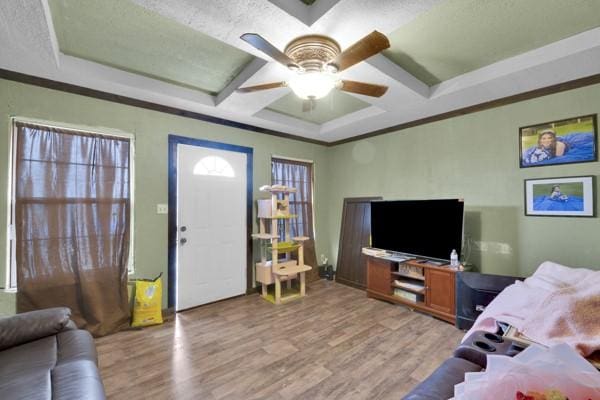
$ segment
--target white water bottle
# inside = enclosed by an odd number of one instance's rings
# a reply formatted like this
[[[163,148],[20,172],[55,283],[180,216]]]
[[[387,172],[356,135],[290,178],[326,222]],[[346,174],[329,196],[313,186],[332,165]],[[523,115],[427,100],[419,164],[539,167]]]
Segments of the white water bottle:
[[[458,255],[455,249],[453,249],[450,256],[450,266],[453,267],[457,267],[459,266]]]

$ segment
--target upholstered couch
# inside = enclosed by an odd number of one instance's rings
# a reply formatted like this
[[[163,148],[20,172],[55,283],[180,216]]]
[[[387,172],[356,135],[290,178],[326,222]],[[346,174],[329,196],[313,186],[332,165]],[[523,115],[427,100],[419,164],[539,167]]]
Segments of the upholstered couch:
[[[491,354],[498,355],[505,355],[511,357],[525,349],[522,344],[496,334],[483,331],[475,331],[456,348],[452,357],[448,359],[429,376],[426,380],[422,382],[403,398],[403,400],[446,400],[454,397],[454,386],[464,381],[465,373],[482,371],[487,365],[487,356]]]
[[[24,313],[0,319],[0,399],[26,399],[30,400],[47,399],[59,400],[70,399],[106,399],[97,364],[97,357],[93,339],[87,331],[77,329],[70,319],[70,310],[66,308],[52,308],[43,310]]]
[[[512,357],[524,349],[521,344],[502,337],[499,329],[498,335],[482,331],[475,331],[455,349],[453,356],[448,359],[439,367],[424,381],[414,388],[403,400],[446,400],[454,397],[454,386],[464,381],[465,372],[478,372],[486,368],[488,354],[505,355]],[[461,329],[471,328],[476,317],[481,314],[480,307],[485,307],[506,287],[524,278],[466,272],[460,272],[456,274],[457,280],[457,291],[456,295],[457,315],[456,326]]]
[[[407,395],[402,400],[447,400],[454,397],[454,386],[464,381],[465,372],[478,372],[483,370],[482,366],[467,360],[457,357],[452,357],[448,359],[439,367],[424,381],[417,386]]]

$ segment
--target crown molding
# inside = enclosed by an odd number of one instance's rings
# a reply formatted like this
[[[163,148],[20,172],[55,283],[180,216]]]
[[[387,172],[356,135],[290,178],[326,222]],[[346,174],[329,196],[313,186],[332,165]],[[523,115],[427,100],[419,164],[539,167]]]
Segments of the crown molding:
[[[322,141],[303,137],[239,122],[182,109],[111,93],[53,80],[34,76],[4,69],[0,69],[0,79],[12,81],[45,88],[88,97],[140,108],[197,120],[264,134],[289,139],[325,146],[329,143]]]
[[[328,142],[312,139],[242,123],[195,112],[119,95],[30,75],[4,69],[0,69],[0,79],[12,81],[78,95],[99,99],[116,103],[183,117],[245,130],[297,141],[331,147],[403,130],[414,127],[473,113],[571,90],[593,85],[600,83],[600,74],[597,74],[501,98],[412,121],[373,131],[360,135],[332,142]]]
[[[332,142],[327,142],[326,146],[330,147],[386,134],[455,117],[474,113],[511,104],[584,87],[600,83],[600,74],[595,74],[590,76],[569,81],[525,92],[493,100],[439,114],[373,131],[364,134]]]

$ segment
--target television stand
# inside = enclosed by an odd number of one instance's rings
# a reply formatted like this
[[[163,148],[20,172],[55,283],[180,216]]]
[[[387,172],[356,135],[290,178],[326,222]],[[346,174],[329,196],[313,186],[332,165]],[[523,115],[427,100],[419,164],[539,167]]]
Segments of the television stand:
[[[425,260],[425,263],[432,265],[439,266],[448,265],[448,263],[447,262],[439,261]]]
[[[454,324],[456,320],[455,293],[455,275],[459,268],[439,265],[428,260],[416,259],[401,261],[396,261],[387,257],[381,257],[369,256],[367,262],[367,296],[373,298],[404,305],[412,309],[424,312],[443,320]]]
[[[387,256],[381,257],[384,259],[395,262],[403,262],[415,259],[415,257],[413,257],[405,255],[400,255],[392,254]]]

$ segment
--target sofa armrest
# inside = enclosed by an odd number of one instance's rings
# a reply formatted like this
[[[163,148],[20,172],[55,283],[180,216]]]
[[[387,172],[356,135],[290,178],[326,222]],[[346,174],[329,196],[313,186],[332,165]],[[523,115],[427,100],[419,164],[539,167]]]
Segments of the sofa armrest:
[[[34,311],[23,313],[8,317],[0,318],[0,351],[15,346],[42,338],[47,336],[54,335],[64,330],[73,329],[74,325],[70,323],[71,309],[64,307],[60,307]]]
[[[460,344],[454,351],[454,357],[461,358],[477,364],[483,368],[487,368],[487,355],[500,355],[512,357],[524,350],[527,345],[517,342],[513,340],[494,333],[483,331],[475,331]]]
[[[479,372],[483,369],[478,365],[459,358],[449,358],[428,377],[401,400],[439,400],[452,398],[454,394],[454,386],[464,381],[465,373],[470,372]]]

